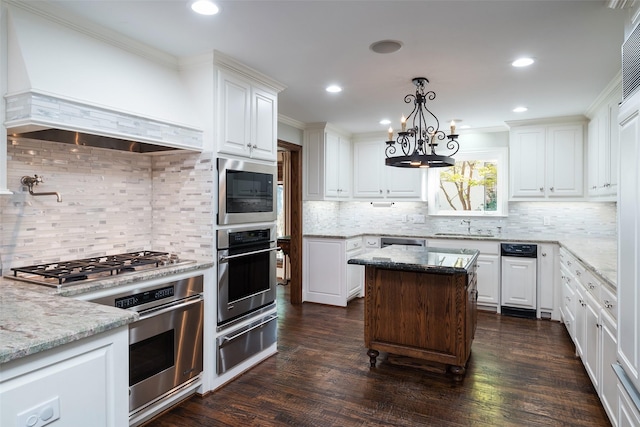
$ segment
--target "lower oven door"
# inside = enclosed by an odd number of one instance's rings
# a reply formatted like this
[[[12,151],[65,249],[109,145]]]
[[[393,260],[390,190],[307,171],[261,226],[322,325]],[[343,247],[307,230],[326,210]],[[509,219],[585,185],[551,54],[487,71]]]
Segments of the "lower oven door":
[[[277,314],[271,314],[255,321],[243,327],[234,330],[217,339],[217,373],[222,374],[242,362],[266,349],[270,346],[277,342]]]
[[[202,296],[186,300],[140,313],[140,320],[131,324],[129,330],[129,408],[132,412],[154,401],[176,387],[199,375],[203,368],[203,305]]]
[[[269,242],[257,246],[241,250],[227,249],[218,251],[218,313],[217,320],[219,326],[274,302],[276,295],[276,253],[278,249],[275,242]]]

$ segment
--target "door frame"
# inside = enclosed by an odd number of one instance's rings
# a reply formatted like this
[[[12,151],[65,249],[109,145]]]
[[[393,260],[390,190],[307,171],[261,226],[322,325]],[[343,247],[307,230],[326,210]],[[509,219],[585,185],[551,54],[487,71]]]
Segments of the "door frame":
[[[290,166],[291,188],[286,191],[290,192],[290,249],[289,253],[290,269],[290,302],[293,304],[302,304],[302,237],[303,233],[302,228],[302,181],[303,177],[302,146],[278,139],[278,147],[290,152]]]

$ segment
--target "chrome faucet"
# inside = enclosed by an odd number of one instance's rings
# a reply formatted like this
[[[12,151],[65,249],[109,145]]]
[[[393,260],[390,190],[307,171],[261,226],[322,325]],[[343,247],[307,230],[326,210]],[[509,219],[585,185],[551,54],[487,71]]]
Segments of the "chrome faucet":
[[[463,220],[465,219],[461,220],[461,224],[466,224],[467,226],[467,233],[470,234],[471,232],[471,220]]]

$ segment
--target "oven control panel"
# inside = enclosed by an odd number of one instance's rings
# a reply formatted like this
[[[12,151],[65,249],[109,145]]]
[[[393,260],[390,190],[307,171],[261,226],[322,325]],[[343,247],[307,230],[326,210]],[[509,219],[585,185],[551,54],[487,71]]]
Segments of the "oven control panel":
[[[171,297],[175,296],[175,290],[174,286],[168,286],[166,287],[160,288],[136,294],[115,299],[115,307],[119,308],[126,309]]]

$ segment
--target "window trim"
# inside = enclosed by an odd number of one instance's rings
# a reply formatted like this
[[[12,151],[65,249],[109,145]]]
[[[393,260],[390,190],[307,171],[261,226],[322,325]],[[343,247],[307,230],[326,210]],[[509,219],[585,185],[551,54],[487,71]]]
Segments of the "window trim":
[[[492,147],[490,148],[484,148],[468,149],[464,151],[460,151],[455,157],[455,161],[464,160],[478,160],[485,161],[496,160],[498,164],[497,173],[498,206],[496,212],[476,211],[456,211],[452,210],[442,211],[436,211],[435,209],[438,205],[437,200],[440,190],[439,186],[440,180],[440,171],[445,168],[435,168],[429,169],[427,187],[427,197],[428,213],[430,216],[451,217],[508,217],[508,147]]]

